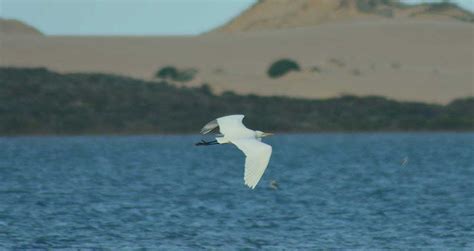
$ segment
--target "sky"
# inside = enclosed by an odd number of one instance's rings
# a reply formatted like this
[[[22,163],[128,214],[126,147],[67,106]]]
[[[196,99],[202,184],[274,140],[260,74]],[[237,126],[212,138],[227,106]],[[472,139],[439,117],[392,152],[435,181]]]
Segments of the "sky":
[[[0,17],[21,20],[37,28],[44,33],[50,35],[195,35],[209,30],[225,23],[256,2],[256,0],[0,0]],[[461,6],[474,12],[474,0],[450,0]],[[408,3],[431,2],[441,2],[434,0],[403,0]]]

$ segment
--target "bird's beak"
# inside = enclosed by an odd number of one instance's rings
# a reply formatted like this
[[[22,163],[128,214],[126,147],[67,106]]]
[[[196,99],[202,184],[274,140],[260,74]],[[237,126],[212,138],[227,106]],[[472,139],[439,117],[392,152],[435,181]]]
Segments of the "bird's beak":
[[[263,135],[264,137],[269,136],[275,135],[272,133],[263,133]]]

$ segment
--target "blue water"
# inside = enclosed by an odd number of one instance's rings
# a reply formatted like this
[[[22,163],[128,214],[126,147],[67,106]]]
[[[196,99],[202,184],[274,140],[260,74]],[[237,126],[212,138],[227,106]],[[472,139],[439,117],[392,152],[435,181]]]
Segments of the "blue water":
[[[243,155],[231,145],[202,147],[193,146],[199,136],[104,136],[76,137],[0,137],[0,248],[66,248],[117,249],[144,248],[165,250],[176,249],[180,250],[209,249],[227,250],[250,248],[275,250],[288,249],[343,248],[390,248],[403,249],[408,247],[474,249],[474,133],[432,133],[409,134],[394,133],[390,134],[332,134],[278,135],[266,141],[275,147],[269,167],[255,190],[250,190],[243,185]],[[270,187],[271,180],[278,181],[279,189],[275,190]]]

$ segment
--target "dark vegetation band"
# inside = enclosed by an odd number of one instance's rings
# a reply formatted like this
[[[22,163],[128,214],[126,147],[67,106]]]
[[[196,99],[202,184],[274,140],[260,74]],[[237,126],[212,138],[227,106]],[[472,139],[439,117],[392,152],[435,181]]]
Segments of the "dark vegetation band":
[[[43,68],[0,68],[0,135],[35,134],[141,133],[198,133],[201,125],[207,123],[209,119],[230,114],[246,114],[245,124],[252,128],[262,128],[270,132],[364,131],[470,130],[474,130],[474,97],[454,100],[447,105],[429,104],[417,102],[401,102],[377,96],[358,97],[349,95],[326,99],[303,99],[284,97],[264,97],[253,95],[239,95],[232,92],[226,92],[221,95],[215,95],[207,84],[197,88],[178,87],[171,85],[164,81],[145,81],[121,76],[101,74],[59,74]]]

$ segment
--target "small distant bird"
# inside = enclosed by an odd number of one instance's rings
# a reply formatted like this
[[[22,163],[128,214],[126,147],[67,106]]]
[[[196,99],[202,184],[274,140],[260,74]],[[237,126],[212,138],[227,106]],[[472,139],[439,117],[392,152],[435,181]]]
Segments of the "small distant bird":
[[[279,187],[278,182],[276,180],[272,180],[270,183],[270,187],[275,190],[277,190]]]
[[[228,116],[220,117],[206,124],[201,130],[201,134],[206,134],[218,127],[221,134],[217,135],[216,140],[207,142],[203,140],[195,145],[210,145],[231,143],[237,146],[246,156],[245,164],[244,181],[246,185],[252,189],[254,189],[262,176],[269,162],[272,152],[272,147],[269,145],[261,142],[262,138],[273,134],[260,131],[256,131],[246,128],[242,121],[245,115],[230,115]]]
[[[404,157],[406,158],[402,159],[401,164],[401,166],[405,166],[408,162],[409,158],[408,160],[408,157]]]

